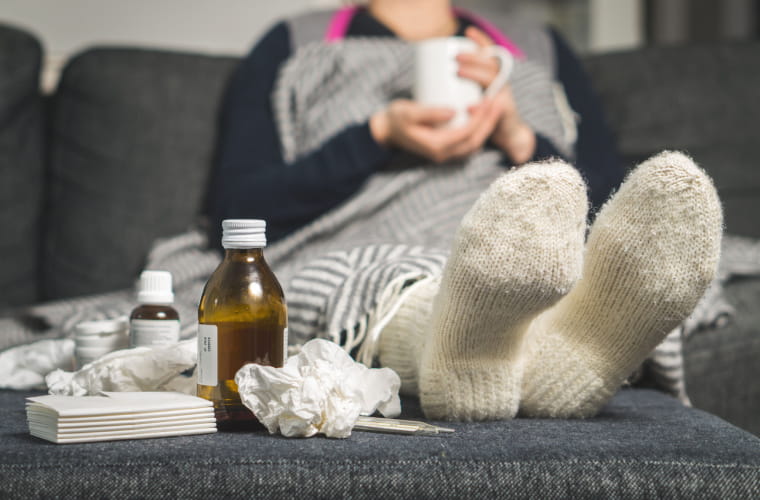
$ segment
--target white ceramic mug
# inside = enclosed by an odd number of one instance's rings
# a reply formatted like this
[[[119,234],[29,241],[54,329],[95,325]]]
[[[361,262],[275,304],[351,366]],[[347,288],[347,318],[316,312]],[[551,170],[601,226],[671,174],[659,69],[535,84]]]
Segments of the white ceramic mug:
[[[415,45],[415,68],[413,96],[416,101],[425,105],[453,108],[457,114],[446,126],[455,127],[465,125],[469,118],[468,107],[478,103],[484,96],[491,96],[498,92],[509,79],[514,63],[511,53],[503,47],[496,45],[487,47],[488,53],[499,60],[500,71],[484,92],[481,85],[471,79],[460,77],[458,73],[459,64],[456,60],[457,55],[463,52],[476,52],[481,50],[474,41],[466,37],[445,37],[425,40]]]

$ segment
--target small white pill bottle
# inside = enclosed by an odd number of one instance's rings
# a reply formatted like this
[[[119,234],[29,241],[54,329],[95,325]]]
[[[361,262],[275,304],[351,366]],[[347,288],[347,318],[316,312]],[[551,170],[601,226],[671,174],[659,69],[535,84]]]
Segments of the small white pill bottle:
[[[179,342],[180,326],[179,314],[172,306],[174,298],[171,273],[164,271],[147,270],[142,272],[139,283],[137,300],[140,305],[133,310],[130,316],[130,347],[149,347],[175,344]]]

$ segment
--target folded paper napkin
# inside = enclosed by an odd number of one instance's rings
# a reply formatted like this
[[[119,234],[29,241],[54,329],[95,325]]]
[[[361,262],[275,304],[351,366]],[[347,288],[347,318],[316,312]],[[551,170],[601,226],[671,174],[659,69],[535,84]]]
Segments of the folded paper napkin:
[[[26,407],[28,424],[31,435],[60,444],[175,436],[211,433],[216,432],[216,425],[212,403],[201,398],[173,392],[105,392],[95,396],[69,396],[51,395],[28,398]]]
[[[338,344],[322,339],[315,339],[304,344],[299,354],[288,359],[283,367],[279,368],[248,363],[237,372],[235,380],[243,402],[272,434],[278,432],[287,437],[309,437],[321,432],[328,437],[343,438],[349,437],[359,415],[370,415],[377,410],[385,417],[397,417],[400,413],[400,402],[398,394],[400,383],[399,376],[389,368],[371,369],[354,361]]]

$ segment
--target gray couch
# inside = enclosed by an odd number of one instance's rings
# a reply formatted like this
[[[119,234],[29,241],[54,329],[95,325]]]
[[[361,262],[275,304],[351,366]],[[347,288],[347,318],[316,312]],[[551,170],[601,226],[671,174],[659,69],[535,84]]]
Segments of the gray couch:
[[[730,326],[693,335],[686,346],[687,384],[697,409],[687,408],[660,392],[641,388],[622,390],[596,418],[585,420],[518,419],[510,422],[455,423],[456,434],[445,437],[403,437],[356,432],[349,440],[289,440],[260,433],[238,433],[81,445],[53,445],[28,436],[23,407],[27,393],[0,391],[0,497],[209,497],[452,498],[475,497],[558,498],[747,498],[760,496],[760,439],[726,421],[760,435],[760,336],[757,325],[760,279],[729,284],[727,294],[739,312]],[[23,304],[131,286],[155,237],[182,232],[203,212],[205,187],[213,161],[217,112],[234,59],[126,48],[96,48],[80,54],[68,63],[54,96],[42,97],[38,90],[41,47],[33,36],[8,27],[0,27],[0,276],[0,310],[7,314]],[[760,206],[760,179],[750,147],[757,138],[753,119],[760,115],[752,94],[760,83],[759,44],[646,50],[588,58],[587,65],[605,103],[629,163],[666,147],[689,150],[715,177],[725,204],[728,231],[760,237],[755,217]],[[416,401],[404,400],[404,417],[422,418]]]

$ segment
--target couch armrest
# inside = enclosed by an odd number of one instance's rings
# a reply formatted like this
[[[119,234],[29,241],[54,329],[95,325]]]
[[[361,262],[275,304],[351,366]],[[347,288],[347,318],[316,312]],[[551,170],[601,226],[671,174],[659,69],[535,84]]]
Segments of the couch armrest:
[[[19,29],[0,24],[0,312],[6,307],[27,304],[38,300],[38,270],[37,253],[40,237],[39,223],[44,185],[44,140],[42,99],[39,90],[39,74],[42,52],[41,44],[33,35]]]

